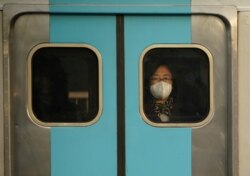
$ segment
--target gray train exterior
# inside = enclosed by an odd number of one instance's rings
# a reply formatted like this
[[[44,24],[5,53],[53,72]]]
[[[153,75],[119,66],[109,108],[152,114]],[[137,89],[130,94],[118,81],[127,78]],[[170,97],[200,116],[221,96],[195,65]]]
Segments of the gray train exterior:
[[[200,0],[192,0],[191,9],[199,6],[206,7],[203,9],[210,9],[211,12],[214,9],[221,9],[222,12],[225,6],[234,9],[235,16],[232,20],[236,25],[234,30],[237,31],[234,36],[236,40],[232,45],[235,52],[235,60],[231,62],[233,68],[232,73],[234,74],[228,84],[230,90],[236,91],[233,93],[232,101],[234,101],[231,106],[234,120],[230,121],[235,124],[229,124],[233,141],[229,143],[232,152],[229,158],[234,161],[230,162],[232,165],[232,169],[227,173],[231,176],[248,176],[250,172],[250,139],[249,135],[250,120],[249,116],[250,110],[249,108],[250,104],[250,97],[249,93],[250,87],[250,79],[249,72],[250,58],[249,60],[250,52],[249,48],[250,44],[250,0],[212,0],[208,1]],[[10,144],[5,144],[11,141],[8,139],[11,138],[9,131],[10,129],[8,120],[4,119],[7,117],[4,112],[11,107],[6,106],[4,91],[6,87],[4,84],[8,78],[3,76],[5,67],[4,60],[9,53],[5,51],[6,47],[4,47],[8,42],[4,36],[7,31],[5,31],[6,27],[4,25],[5,15],[10,12],[4,10],[7,4],[14,4],[16,8],[24,6],[21,5],[28,5],[32,10],[32,5],[48,5],[48,2],[43,0],[1,0],[0,3],[0,47],[0,101],[0,170],[0,176],[12,176],[11,171],[14,168],[10,168],[11,157]],[[202,7],[198,12],[202,15]],[[199,174],[203,176],[203,173]]]

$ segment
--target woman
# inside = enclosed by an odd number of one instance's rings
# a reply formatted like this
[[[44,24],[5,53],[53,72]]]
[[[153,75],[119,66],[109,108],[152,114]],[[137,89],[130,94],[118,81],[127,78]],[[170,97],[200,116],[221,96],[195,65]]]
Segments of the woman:
[[[172,121],[174,121],[173,116],[174,107],[173,86],[173,75],[171,71],[168,66],[164,64],[160,64],[154,69],[153,70],[152,74],[149,75],[147,80],[145,81],[147,82],[145,86],[147,87],[145,91],[144,98],[144,102],[147,102],[144,106],[144,110],[146,115],[148,119],[154,122],[160,123],[164,123]]]

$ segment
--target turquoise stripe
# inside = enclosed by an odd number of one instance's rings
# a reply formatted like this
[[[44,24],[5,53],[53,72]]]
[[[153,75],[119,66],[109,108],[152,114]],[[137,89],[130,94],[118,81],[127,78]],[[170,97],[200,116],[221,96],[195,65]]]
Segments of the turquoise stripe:
[[[191,4],[186,0],[50,0],[51,5],[52,4],[56,4],[56,3],[60,4],[65,3],[75,3],[92,4]]]
[[[59,12],[66,13],[90,13],[101,14],[105,13],[112,14],[118,14],[116,13],[122,14],[120,13],[127,14],[145,14],[143,13],[152,14],[185,14],[190,12],[189,10],[189,6],[187,5],[173,5],[175,6],[168,4],[156,4],[151,6],[146,4],[142,5],[132,5],[134,4],[127,5],[123,4],[119,5],[97,5],[80,4],[76,5],[51,5],[50,7],[53,11],[54,12],[61,13]]]
[[[140,55],[145,48],[153,44],[161,44],[168,43],[172,44],[185,43],[191,43],[191,21],[189,16],[177,16],[172,15],[168,16],[129,16],[125,17],[125,73],[126,113],[126,164],[127,176],[191,176],[191,160],[192,130],[189,128],[158,128],[150,126],[143,121],[139,112],[139,77],[138,72]]]
[[[102,56],[103,66],[103,111],[99,121],[94,125],[86,127],[57,127],[51,128],[51,176],[80,176],[84,175],[91,176],[101,176],[105,175],[112,176],[116,176],[117,172],[117,149],[116,144],[117,146],[116,107],[116,36],[115,26],[116,18],[113,16],[101,16],[67,15],[52,15],[50,18],[50,43],[86,43],[91,45],[98,49]]]

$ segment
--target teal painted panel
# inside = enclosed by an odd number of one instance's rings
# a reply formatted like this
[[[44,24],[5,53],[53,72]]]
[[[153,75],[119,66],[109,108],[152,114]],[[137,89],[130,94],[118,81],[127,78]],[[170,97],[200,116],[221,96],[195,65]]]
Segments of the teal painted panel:
[[[135,14],[142,13],[149,13],[153,14],[166,13],[188,13],[190,8],[190,0],[125,0],[127,1],[121,0],[50,0],[50,7],[51,11],[56,12],[80,13],[122,13],[126,14],[131,13]]]
[[[59,3],[77,3],[94,4],[190,4],[189,1],[190,0],[50,0],[51,5],[52,4]]]
[[[99,4],[79,4],[75,5],[70,4],[66,5],[51,5],[50,8],[53,12],[62,13],[84,13],[105,14],[146,14],[144,13],[151,14],[186,14],[190,12],[189,7],[190,9],[190,5],[182,5],[160,4],[156,4],[152,5],[146,4],[116,4],[112,4],[108,5],[108,4],[103,5]]]
[[[172,15],[166,16],[129,16],[125,17],[125,83],[126,87],[125,91],[126,99],[126,152],[126,166],[127,176],[137,176],[141,175],[146,176],[191,176],[191,159],[192,133],[192,129],[188,128],[159,128],[150,126],[144,122],[139,112],[139,59],[141,54],[145,48],[153,44],[166,44],[191,43],[191,22],[189,16],[176,16]]]
[[[55,127],[51,128],[51,176],[80,176],[84,175],[91,176],[101,176],[105,175],[112,176],[117,176],[117,124],[116,115],[117,117],[116,104],[116,51],[116,18],[113,16],[69,15],[51,15],[50,20],[50,43],[82,43],[94,46],[102,54],[103,68],[103,111],[99,121],[93,125],[85,127]]]

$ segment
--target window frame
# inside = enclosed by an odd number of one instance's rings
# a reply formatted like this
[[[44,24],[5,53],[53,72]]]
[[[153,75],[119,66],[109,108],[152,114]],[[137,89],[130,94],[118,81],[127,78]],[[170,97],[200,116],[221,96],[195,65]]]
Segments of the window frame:
[[[214,76],[213,59],[212,55],[208,48],[198,44],[152,44],[144,49],[141,54],[139,60],[139,110],[142,120],[148,124],[149,125],[155,127],[186,127],[199,128],[204,126],[209,123],[212,119],[214,114],[215,109],[214,106]],[[194,122],[188,123],[190,122],[181,123],[171,122],[161,123],[157,123],[150,120],[149,120],[144,112],[144,101],[143,103],[144,97],[144,89],[143,84],[144,86],[143,72],[144,74],[143,65],[143,61],[145,56],[150,50],[155,49],[165,49],[163,48],[168,48],[172,49],[177,48],[175,49],[182,48],[186,48],[191,49],[189,48],[199,49],[203,51],[207,56],[209,65],[209,110],[208,114],[202,121],[198,122]]]
[[[42,43],[33,47],[30,51],[28,55],[27,62],[27,69],[26,73],[27,83],[27,90],[26,95],[27,99],[26,102],[27,112],[28,116],[33,123],[41,127],[60,127],[60,126],[64,127],[85,126],[89,126],[94,124],[100,119],[102,112],[103,108],[102,97],[103,88],[102,79],[102,57],[98,49],[91,45],[87,44],[71,44],[51,43]],[[42,48],[82,48],[89,49],[93,51],[97,57],[98,63],[98,97],[98,104],[99,108],[98,109],[97,114],[94,119],[88,122],[44,122],[40,120],[36,116],[33,111],[32,104],[32,60],[35,53]]]

